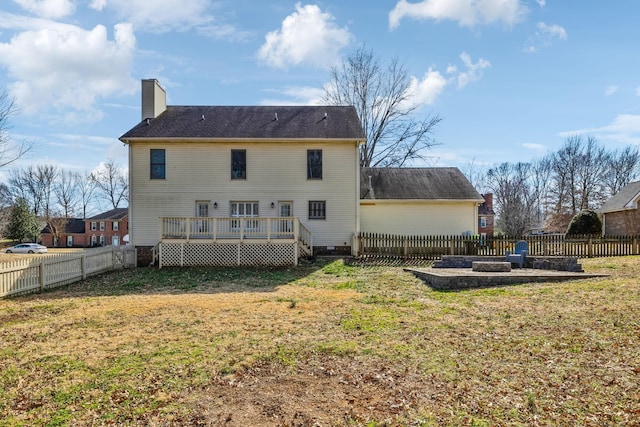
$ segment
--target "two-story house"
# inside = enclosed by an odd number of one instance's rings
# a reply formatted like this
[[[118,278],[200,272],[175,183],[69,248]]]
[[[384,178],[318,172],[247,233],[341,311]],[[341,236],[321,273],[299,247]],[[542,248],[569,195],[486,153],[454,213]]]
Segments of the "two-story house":
[[[156,79],[142,80],[142,121],[119,138],[129,147],[130,205],[129,209],[130,241],[138,250],[139,264],[157,258],[165,265],[228,264],[289,264],[301,255],[312,253],[351,253],[353,236],[359,231],[359,149],[365,138],[355,108],[345,106],[166,106],[166,94]]]
[[[126,243],[126,236],[128,233],[128,208],[116,208],[96,215],[89,218],[84,221],[87,246],[93,247],[109,245],[118,246]]]
[[[116,246],[127,243],[128,225],[128,208],[116,208],[98,214],[86,219],[76,218],[56,219],[56,226],[60,228],[60,232],[55,235],[51,231],[49,226],[44,227],[41,233],[40,239],[43,245],[50,247],[91,247],[111,245]]]

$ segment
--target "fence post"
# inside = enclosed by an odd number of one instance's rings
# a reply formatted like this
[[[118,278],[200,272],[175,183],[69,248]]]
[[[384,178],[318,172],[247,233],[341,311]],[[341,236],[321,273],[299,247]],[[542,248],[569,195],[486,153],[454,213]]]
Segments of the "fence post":
[[[41,293],[44,289],[45,283],[45,267],[44,269],[45,264],[45,260],[44,258],[40,260],[39,267],[39,280],[40,291]]]
[[[455,250],[454,246],[455,246],[454,240],[452,236],[449,236],[450,256],[451,255],[455,255]]]
[[[404,251],[404,256],[405,260],[408,259],[408,239],[406,238],[405,237],[403,241]]]
[[[86,258],[84,251],[81,257],[81,275],[83,280],[86,279],[87,275]]]
[[[592,248],[593,243],[592,236],[589,236],[587,240],[587,252],[588,258],[592,258],[593,256],[593,246]]]

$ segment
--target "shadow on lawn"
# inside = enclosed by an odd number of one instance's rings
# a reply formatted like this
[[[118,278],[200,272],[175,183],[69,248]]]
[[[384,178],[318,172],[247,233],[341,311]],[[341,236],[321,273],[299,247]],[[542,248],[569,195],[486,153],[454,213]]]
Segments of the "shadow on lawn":
[[[15,297],[14,299],[49,299],[79,297],[157,294],[174,295],[200,293],[204,294],[242,292],[273,292],[279,287],[301,279],[329,265],[331,261],[316,259],[297,266],[277,267],[166,267],[162,269],[147,267],[120,270],[96,276],[59,288],[48,290],[41,293]]]

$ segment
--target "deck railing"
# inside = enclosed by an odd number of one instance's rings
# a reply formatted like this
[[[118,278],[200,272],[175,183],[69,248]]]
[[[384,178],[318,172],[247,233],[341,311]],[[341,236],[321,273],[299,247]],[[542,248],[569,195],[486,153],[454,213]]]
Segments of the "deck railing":
[[[270,241],[274,239],[299,241],[303,236],[306,241],[310,241],[310,233],[299,221],[297,217],[251,217],[247,218],[227,217],[204,218],[200,217],[160,217],[161,239],[166,240],[181,240],[204,239],[216,241],[220,239],[229,240],[260,239]]]

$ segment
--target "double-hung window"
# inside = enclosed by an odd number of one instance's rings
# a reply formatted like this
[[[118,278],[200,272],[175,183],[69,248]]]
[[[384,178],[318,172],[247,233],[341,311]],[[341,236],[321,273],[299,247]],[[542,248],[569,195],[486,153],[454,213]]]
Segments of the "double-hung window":
[[[150,149],[150,179],[166,179],[166,154],[165,149]]]
[[[326,201],[309,201],[309,211],[308,215],[309,219],[326,219]]]
[[[90,224],[90,230],[92,231],[96,231],[97,227],[97,223],[92,221]]]
[[[112,230],[115,231],[119,231],[119,222],[115,221],[113,222],[112,223]]]
[[[307,179],[322,179],[322,150],[316,149],[311,150],[307,150]]]
[[[246,150],[231,150],[231,179],[246,179]]]

